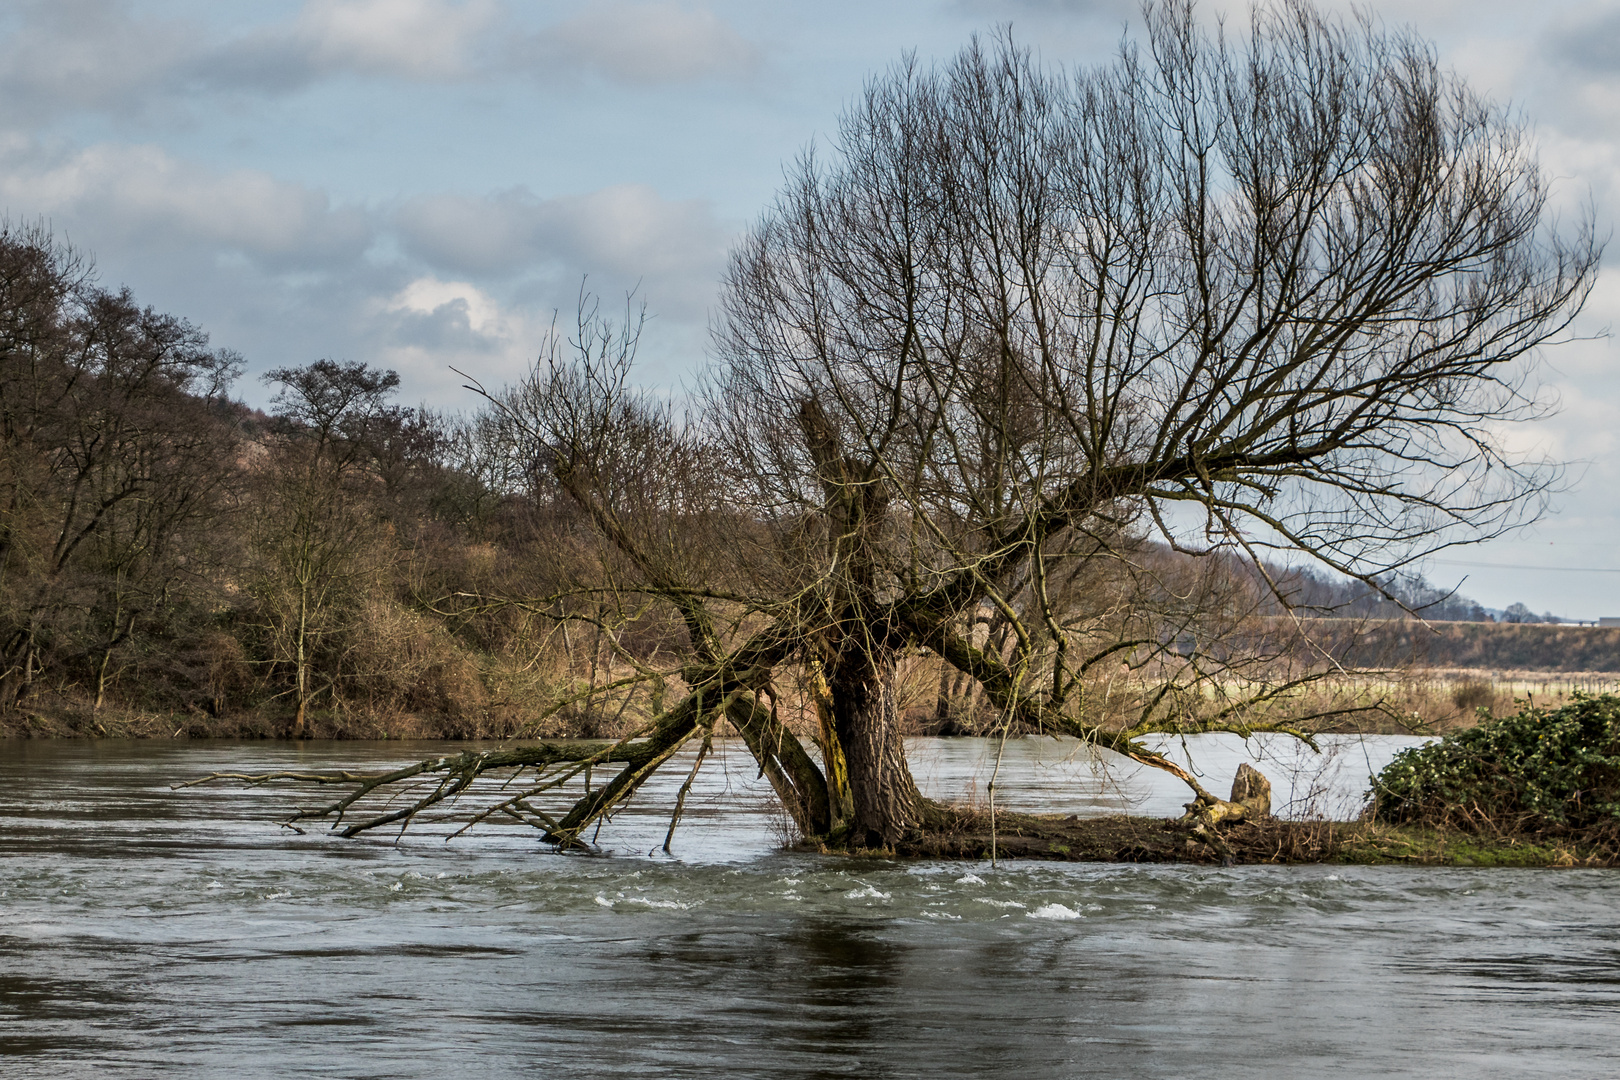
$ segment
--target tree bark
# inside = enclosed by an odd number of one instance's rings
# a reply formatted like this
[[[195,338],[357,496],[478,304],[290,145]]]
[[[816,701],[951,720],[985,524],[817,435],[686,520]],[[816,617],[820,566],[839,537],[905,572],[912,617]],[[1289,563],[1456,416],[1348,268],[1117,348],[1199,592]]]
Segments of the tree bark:
[[[923,824],[925,803],[907,764],[894,691],[897,659],[892,649],[880,648],[873,650],[855,649],[840,658],[829,673],[835,730],[845,755],[853,811],[849,836],[852,846],[876,849],[893,847],[900,839]]]

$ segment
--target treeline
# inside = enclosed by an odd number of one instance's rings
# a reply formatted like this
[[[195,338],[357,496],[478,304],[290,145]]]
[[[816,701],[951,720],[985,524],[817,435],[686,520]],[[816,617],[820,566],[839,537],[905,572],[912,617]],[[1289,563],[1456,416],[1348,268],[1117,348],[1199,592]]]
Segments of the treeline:
[[[486,598],[553,594],[577,527],[563,503],[524,486],[540,473],[513,459],[497,419],[456,420],[394,405],[395,373],[325,360],[269,373],[276,392],[270,413],[251,410],[229,397],[243,364],[187,321],[141,306],[129,292],[99,286],[88,261],[38,227],[0,227],[0,714],[105,716],[117,710],[238,718],[238,730],[339,730],[359,717],[411,713],[434,717],[429,734],[496,734],[525,722],[574,660],[589,665],[591,647],[521,604],[491,603]]]
[[[1440,668],[1514,670],[1556,672],[1620,672],[1620,629],[1537,623],[1503,623],[1490,624],[1466,623],[1434,623],[1424,628],[1407,622],[1374,623],[1363,628],[1354,636],[1333,634],[1331,629],[1318,637],[1341,664],[1350,667],[1410,666]]]
[[[1375,619],[1419,618],[1431,622],[1490,622],[1493,618],[1479,602],[1455,592],[1434,586],[1418,573],[1383,574],[1374,579],[1375,584],[1344,577],[1333,577],[1309,567],[1263,566],[1264,574],[1248,563],[1233,559],[1232,572],[1251,578],[1257,588],[1274,595],[1275,602],[1268,605],[1268,613],[1281,614],[1285,608],[1300,616],[1312,618]],[[1552,616],[1537,617],[1526,612],[1524,617],[1509,620],[1517,622],[1557,622]]]

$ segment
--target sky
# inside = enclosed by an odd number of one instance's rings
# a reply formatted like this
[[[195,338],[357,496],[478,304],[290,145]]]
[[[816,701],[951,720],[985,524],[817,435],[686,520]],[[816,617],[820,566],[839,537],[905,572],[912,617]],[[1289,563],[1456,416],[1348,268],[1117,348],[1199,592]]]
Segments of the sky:
[[[494,388],[524,371],[556,313],[571,317],[583,284],[615,306],[632,290],[652,317],[643,340],[643,378],[674,388],[705,364],[708,322],[728,248],[769,204],[794,156],[826,139],[861,82],[913,49],[922,60],[947,59],[973,35],[1007,23],[1049,63],[1106,62],[1136,14],[1131,0],[819,0],[815,3],[528,0],[0,0],[0,210],[13,221],[39,220],[95,259],[104,285],[128,285],[140,301],[192,320],[248,364],[236,393],[253,405],[269,401],[261,373],[326,357],[398,370],[404,403],[459,410],[476,404],[452,366]],[[1620,613],[1620,356],[1606,330],[1620,321],[1620,273],[1607,268],[1568,342],[1545,352],[1540,380],[1561,409],[1549,420],[1503,433],[1509,443],[1571,463],[1565,488],[1533,529],[1427,563],[1428,577],[1497,609],[1515,602],[1580,620]],[[1561,213],[1595,205],[1602,235],[1620,215],[1620,1],[1376,0],[1366,6],[1386,24],[1413,27],[1474,87],[1529,118]],[[1202,11],[1242,21],[1246,4],[1204,0]]]

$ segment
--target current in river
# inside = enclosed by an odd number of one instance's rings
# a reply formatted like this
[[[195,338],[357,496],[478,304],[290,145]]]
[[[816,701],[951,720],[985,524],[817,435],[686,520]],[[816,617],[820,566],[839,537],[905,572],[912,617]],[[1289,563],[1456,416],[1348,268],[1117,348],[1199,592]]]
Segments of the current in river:
[[[275,825],[312,792],[224,785],[171,791],[170,784],[213,771],[384,767],[469,748],[467,743],[0,742],[0,1077],[1021,1077],[1611,1077],[1620,1075],[1620,877],[1611,871],[1301,866],[1216,867],[860,860],[783,852],[785,826],[740,748],[725,745],[701,774],[668,856],[661,849],[682,767],[668,768],[597,836],[600,855],[555,855],[527,828],[482,828],[446,844],[447,820],[354,841]],[[982,803],[999,751],[998,807],[1060,813],[1178,814],[1185,790],[1161,774],[1100,763],[1069,742],[916,739],[908,750],[926,793]],[[1339,737],[1320,759],[1287,745],[1208,737],[1185,746],[1211,790],[1224,791],[1238,762],[1257,755],[1283,813],[1349,816],[1360,805],[1367,776],[1412,739]]]

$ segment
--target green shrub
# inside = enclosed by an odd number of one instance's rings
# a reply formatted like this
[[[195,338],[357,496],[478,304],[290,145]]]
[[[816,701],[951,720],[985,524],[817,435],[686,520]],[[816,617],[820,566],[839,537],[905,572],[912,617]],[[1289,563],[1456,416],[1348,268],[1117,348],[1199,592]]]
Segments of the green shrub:
[[[1372,814],[1380,820],[1482,826],[1583,827],[1620,819],[1620,697],[1609,694],[1591,696],[1577,692],[1569,704],[1553,710],[1526,706],[1512,716],[1484,719],[1478,726],[1402,752],[1373,779]]]

